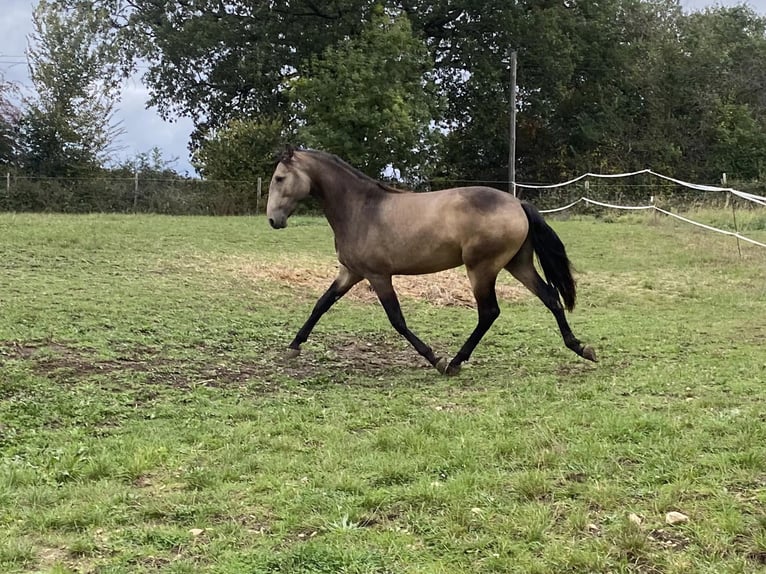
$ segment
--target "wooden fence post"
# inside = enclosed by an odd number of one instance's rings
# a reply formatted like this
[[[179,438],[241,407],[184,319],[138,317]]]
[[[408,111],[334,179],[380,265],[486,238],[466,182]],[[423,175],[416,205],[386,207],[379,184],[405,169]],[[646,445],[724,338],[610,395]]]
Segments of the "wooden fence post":
[[[258,176],[257,185],[257,194],[256,201],[255,214],[258,215],[259,213],[259,206],[261,201],[262,187],[262,178]]]
[[[138,198],[139,192],[139,174],[137,170],[134,175],[134,189],[133,204],[133,208],[134,212],[137,211]]]

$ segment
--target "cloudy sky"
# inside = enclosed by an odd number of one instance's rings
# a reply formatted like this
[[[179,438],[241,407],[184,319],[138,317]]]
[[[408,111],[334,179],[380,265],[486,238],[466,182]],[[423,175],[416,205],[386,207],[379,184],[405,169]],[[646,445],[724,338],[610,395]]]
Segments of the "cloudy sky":
[[[176,159],[171,167],[182,173],[195,173],[189,163],[187,144],[193,123],[185,117],[173,123],[165,122],[151,109],[146,109],[148,92],[141,83],[140,77],[126,81],[116,116],[125,130],[120,142],[123,149],[119,153],[121,159],[133,157],[139,153],[147,152],[156,147],[161,149],[166,160]],[[7,80],[13,81],[28,89],[30,85],[25,54],[28,36],[32,30],[31,16],[35,0],[0,0],[0,74]],[[762,14],[766,14],[766,0],[681,0],[681,5],[689,11],[716,5],[733,5],[746,3]]]

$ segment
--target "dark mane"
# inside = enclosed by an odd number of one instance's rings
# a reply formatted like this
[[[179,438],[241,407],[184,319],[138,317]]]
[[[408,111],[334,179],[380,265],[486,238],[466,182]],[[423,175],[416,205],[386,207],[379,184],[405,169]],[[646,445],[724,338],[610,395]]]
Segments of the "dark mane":
[[[384,183],[369,176],[346,162],[336,155],[317,150],[305,149],[295,150],[307,153],[324,161],[335,165],[348,172],[358,178],[375,185],[386,192],[393,193],[410,193],[410,190],[399,189]]]

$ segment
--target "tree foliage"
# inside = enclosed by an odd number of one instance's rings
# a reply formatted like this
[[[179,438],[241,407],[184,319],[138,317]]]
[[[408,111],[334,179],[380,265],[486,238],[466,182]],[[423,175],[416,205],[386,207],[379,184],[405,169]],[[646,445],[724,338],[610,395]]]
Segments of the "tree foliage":
[[[274,120],[257,121],[253,120],[235,120],[230,121],[227,125],[217,130],[212,130],[194,153],[194,163],[199,171],[204,177],[215,180],[228,180],[255,181],[273,170],[275,152],[282,140],[283,128],[281,122]]]
[[[22,112],[17,103],[18,97],[18,90],[12,83],[8,82],[0,75],[0,166],[7,168],[16,165],[18,161],[19,145],[19,130]]]
[[[40,0],[34,12],[34,32],[29,53],[30,74],[36,93],[35,97],[27,102],[27,110],[22,121],[25,167],[36,174],[54,176],[71,176],[100,167],[112,149],[113,141],[119,131],[112,123],[115,98],[118,92],[119,76],[116,72],[116,47],[101,41],[104,13],[93,9],[89,2],[79,1],[68,7],[56,0]]]
[[[149,104],[157,107],[160,114],[167,119],[180,115],[194,118],[197,128],[192,136],[194,147],[213,130],[221,128],[233,120],[256,117],[288,117],[289,100],[284,89],[284,82],[297,73],[308,59],[345,38],[356,35],[360,31],[373,3],[369,0],[330,0],[322,3],[311,0],[273,0],[269,2],[242,0],[224,3],[217,0],[187,0],[183,2],[158,2],[154,0],[95,0],[92,5],[111,14],[113,43],[124,48],[120,60],[128,71],[139,57],[148,67],[145,78],[152,92]]]
[[[717,180],[723,170],[735,178],[763,177],[766,124],[766,19],[745,6],[684,13],[678,0],[435,0],[275,0],[260,3],[253,0],[161,2],[154,0],[94,0],[91,9],[109,15],[111,44],[124,48],[116,59],[127,69],[140,58],[149,65],[146,77],[154,103],[165,116],[187,115],[195,119],[194,148],[233,129],[237,121],[276,122],[308,143],[330,149],[372,172],[389,163],[401,164],[406,172],[422,162],[409,152],[428,149],[429,171],[453,180],[504,180],[507,172],[509,109],[509,53],[518,52],[517,177],[521,180],[554,181],[587,170],[619,171],[650,166],[689,178]],[[435,126],[443,136],[436,146],[427,139],[432,130]],[[77,5],[84,0],[58,0]]]
[[[402,13],[390,14],[378,8],[359,35],[342,41],[311,60],[304,74],[289,83],[300,141],[311,147],[323,149],[337,154],[370,175],[378,176],[391,164],[404,178],[422,175],[427,168],[428,152],[434,138],[430,124],[438,109],[438,99],[433,83],[428,77],[431,66],[429,55],[422,42],[414,37],[408,18]]]

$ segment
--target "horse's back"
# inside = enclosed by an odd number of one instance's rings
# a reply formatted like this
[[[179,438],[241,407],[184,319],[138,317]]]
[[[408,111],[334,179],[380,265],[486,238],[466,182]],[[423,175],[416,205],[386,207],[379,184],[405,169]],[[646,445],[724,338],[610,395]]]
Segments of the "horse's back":
[[[434,208],[423,207],[424,212],[434,211],[442,216],[444,225],[461,236],[463,242],[467,236],[482,241],[491,241],[496,238],[507,242],[519,238],[523,241],[528,231],[528,221],[519,200],[510,194],[494,188],[481,186],[444,189],[432,193],[431,202]]]
[[[468,217],[489,216],[495,215],[506,216],[514,212],[522,213],[519,200],[508,193],[491,187],[478,186],[442,189],[437,191],[391,195],[388,199],[408,210],[415,208],[415,212],[410,212],[413,216],[447,215],[449,211],[459,211]]]
[[[525,240],[528,232],[528,221],[519,201],[511,195],[493,188],[477,186],[447,189],[432,192],[390,195],[377,233],[372,231],[366,248],[372,251],[385,251],[387,258],[397,259],[396,273],[414,273],[431,272],[463,264],[470,265],[479,261],[491,261],[500,268],[507,264]]]

